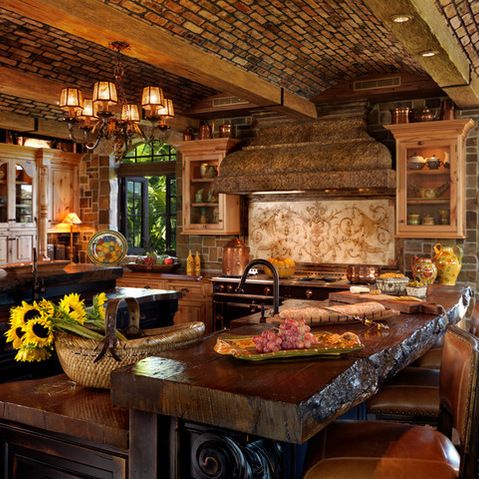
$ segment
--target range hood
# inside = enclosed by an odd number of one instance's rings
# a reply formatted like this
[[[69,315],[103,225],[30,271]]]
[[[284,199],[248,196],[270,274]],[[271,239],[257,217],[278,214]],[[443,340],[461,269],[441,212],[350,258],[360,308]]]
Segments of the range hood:
[[[220,172],[213,185],[214,190],[221,193],[244,194],[263,192],[309,191],[321,191],[328,193],[348,192],[370,194],[386,190],[390,192],[395,188],[395,172],[392,168],[392,159],[389,150],[366,132],[364,119],[358,118],[341,119],[333,118],[315,121],[289,122],[278,126],[259,129],[255,140],[248,146],[238,151],[228,154],[221,163]]]

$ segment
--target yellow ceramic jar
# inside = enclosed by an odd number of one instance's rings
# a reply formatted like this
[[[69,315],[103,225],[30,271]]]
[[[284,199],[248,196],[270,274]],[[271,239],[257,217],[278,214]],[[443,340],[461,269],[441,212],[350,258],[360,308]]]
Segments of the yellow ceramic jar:
[[[455,285],[462,266],[462,261],[463,251],[457,244],[454,247],[444,246],[437,242],[433,247],[435,255],[433,259],[438,271],[438,275],[439,283],[445,285]]]

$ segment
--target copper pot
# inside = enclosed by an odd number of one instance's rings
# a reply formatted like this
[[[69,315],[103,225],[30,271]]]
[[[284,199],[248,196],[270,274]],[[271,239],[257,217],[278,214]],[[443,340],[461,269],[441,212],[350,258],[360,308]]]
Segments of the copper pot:
[[[233,275],[240,276],[243,272],[250,260],[249,249],[244,242],[237,238],[233,238],[223,247],[223,273],[227,275]]]
[[[375,282],[380,272],[380,266],[362,265],[348,265],[346,276],[349,281],[354,284],[363,283],[371,283]]]

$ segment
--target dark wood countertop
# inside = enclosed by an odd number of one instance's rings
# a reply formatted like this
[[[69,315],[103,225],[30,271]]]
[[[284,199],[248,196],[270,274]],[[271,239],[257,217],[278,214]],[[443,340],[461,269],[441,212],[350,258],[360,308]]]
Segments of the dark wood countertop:
[[[0,420],[17,423],[44,430],[49,432],[68,435],[98,444],[125,450],[129,449],[128,430],[128,410],[112,404],[109,391],[92,389],[78,386],[64,375],[40,379],[10,382],[0,384]]]
[[[417,358],[433,345],[439,334],[444,331],[448,323],[457,321],[464,314],[470,295],[461,293],[458,288],[442,288],[436,292],[444,307],[444,313],[435,315],[421,314],[403,314],[387,319],[390,329],[378,331],[359,324],[329,324],[322,328],[336,332],[353,331],[359,335],[364,345],[364,350],[336,359],[313,358],[255,363],[216,354],[213,349],[218,336],[229,331],[212,335],[199,344],[187,349],[163,353],[157,357],[147,358],[135,364],[112,372],[112,399],[115,404],[141,411],[175,417],[287,442],[302,443],[314,435],[329,422],[374,394],[382,383]],[[255,334],[270,325],[262,324],[235,329],[234,334]]]
[[[60,285],[69,282],[88,282],[112,280],[121,277],[123,273],[123,269],[118,266],[102,266],[90,264],[70,264],[56,268],[46,267],[43,269],[41,264],[38,271],[38,277],[44,281],[46,285]],[[16,288],[23,288],[33,286],[33,274],[30,268],[26,268],[8,268],[3,270],[4,272],[0,277],[0,292],[10,291]]]

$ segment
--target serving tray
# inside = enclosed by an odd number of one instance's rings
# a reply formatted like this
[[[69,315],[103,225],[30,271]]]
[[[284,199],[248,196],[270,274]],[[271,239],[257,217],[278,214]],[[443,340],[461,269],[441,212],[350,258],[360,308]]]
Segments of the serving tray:
[[[238,359],[250,361],[258,361],[297,358],[315,356],[329,358],[338,358],[342,355],[363,349],[363,344],[350,348],[327,348],[315,347],[300,349],[281,350],[276,352],[260,353],[256,352],[253,336],[229,336],[218,338],[214,348],[215,352],[224,355],[230,355]],[[318,338],[324,337],[324,335],[333,334],[328,332],[312,333]]]

